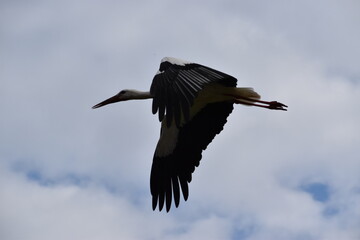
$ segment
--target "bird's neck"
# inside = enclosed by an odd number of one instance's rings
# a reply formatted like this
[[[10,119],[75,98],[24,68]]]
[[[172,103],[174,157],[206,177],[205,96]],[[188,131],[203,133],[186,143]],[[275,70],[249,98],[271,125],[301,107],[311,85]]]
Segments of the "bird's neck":
[[[154,97],[149,93],[151,92],[145,91],[131,90],[131,99],[149,99]]]

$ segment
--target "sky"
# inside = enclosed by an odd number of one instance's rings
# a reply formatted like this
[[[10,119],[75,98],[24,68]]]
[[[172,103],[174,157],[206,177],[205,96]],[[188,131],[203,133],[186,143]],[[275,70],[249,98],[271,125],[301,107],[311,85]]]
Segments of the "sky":
[[[252,1],[223,0],[219,1],[126,1],[69,1],[19,1],[0,2],[0,201],[0,238],[5,240],[80,239],[96,240],[101,239],[230,239],[253,240],[271,239],[320,240],[360,240],[360,64],[360,2],[356,0]],[[179,208],[172,208],[169,213],[152,211],[149,179],[153,154],[159,136],[160,122],[151,112],[151,100],[120,103],[93,110],[92,106],[126,88],[148,90],[161,60],[165,56],[176,57],[208,66],[230,74],[238,79],[238,87],[252,87],[266,100],[277,100],[290,106],[286,112],[236,105],[222,133],[209,145],[193,175],[188,202],[181,199]]]

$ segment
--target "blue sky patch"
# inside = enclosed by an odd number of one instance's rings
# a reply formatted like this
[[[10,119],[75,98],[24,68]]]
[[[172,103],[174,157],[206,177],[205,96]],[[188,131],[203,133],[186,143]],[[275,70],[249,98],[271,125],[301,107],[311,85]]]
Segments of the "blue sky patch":
[[[42,186],[51,186],[59,184],[68,185],[74,185],[82,187],[88,185],[91,180],[90,176],[80,174],[70,173],[65,173],[58,176],[47,176],[44,172],[44,171],[36,167],[31,167],[26,164],[18,162],[18,163],[14,164],[12,168],[14,172],[20,173],[26,176],[27,179],[32,182],[36,182],[38,184]]]
[[[326,217],[331,217],[338,214],[339,213],[339,209],[335,207],[327,207],[323,210],[322,214]]]
[[[31,181],[37,182],[39,184],[45,186],[50,186],[55,184],[55,181],[48,179],[42,175],[40,171],[35,170],[31,170],[27,172],[26,173],[26,177]]]
[[[254,226],[250,226],[245,228],[239,229],[235,229],[235,231],[234,231],[232,239],[236,239],[243,240],[249,238],[255,231],[256,227]]]
[[[329,185],[322,183],[311,183],[301,186],[301,190],[302,190],[310,194],[315,201],[323,202],[327,202],[330,198],[330,190]]]

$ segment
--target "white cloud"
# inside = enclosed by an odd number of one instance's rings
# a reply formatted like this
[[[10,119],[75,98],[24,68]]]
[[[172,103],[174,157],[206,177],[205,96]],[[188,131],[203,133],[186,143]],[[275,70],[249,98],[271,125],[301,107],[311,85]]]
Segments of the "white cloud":
[[[2,238],[7,239],[47,239],[50,237],[53,239],[104,239],[143,239],[163,236],[163,230],[173,228],[174,224],[174,219],[170,216],[153,216],[153,212],[142,203],[141,206],[136,206],[123,196],[117,195],[113,195],[96,186],[90,186],[82,188],[77,186],[69,186],[60,184],[50,187],[38,185],[32,182],[18,174],[15,174],[2,167],[1,170],[1,190],[0,195],[2,196],[1,213],[0,219],[2,231]]]

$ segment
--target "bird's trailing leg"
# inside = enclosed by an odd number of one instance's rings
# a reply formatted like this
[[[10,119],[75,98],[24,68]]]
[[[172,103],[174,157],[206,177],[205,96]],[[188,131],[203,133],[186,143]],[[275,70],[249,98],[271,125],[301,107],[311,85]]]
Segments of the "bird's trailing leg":
[[[287,109],[286,109],[288,106],[279,102],[275,101],[265,101],[257,99],[251,98],[247,98],[243,97],[245,98],[236,98],[234,102],[237,104],[242,104],[246,105],[260,107],[275,110],[280,110],[287,111]]]

